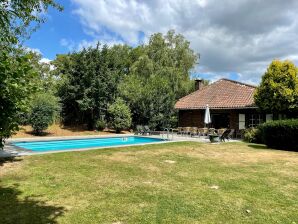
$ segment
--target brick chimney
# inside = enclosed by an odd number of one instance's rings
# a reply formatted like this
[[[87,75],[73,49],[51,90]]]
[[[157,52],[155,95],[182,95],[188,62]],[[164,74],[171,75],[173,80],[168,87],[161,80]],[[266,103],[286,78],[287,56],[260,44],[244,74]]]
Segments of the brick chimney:
[[[201,79],[195,79],[195,90],[200,90],[203,86],[203,80]]]

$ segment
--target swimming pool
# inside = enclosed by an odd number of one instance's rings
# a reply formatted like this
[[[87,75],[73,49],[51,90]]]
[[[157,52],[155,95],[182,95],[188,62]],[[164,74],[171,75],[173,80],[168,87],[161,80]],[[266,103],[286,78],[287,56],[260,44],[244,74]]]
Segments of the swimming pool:
[[[41,152],[58,151],[62,150],[81,149],[89,148],[104,147],[116,146],[127,145],[131,145],[144,144],[160,142],[164,141],[164,140],[156,138],[139,137],[133,136],[129,136],[127,137],[114,137],[98,138],[76,139],[61,140],[41,141],[17,142],[13,142],[12,145],[25,149],[35,152]]]

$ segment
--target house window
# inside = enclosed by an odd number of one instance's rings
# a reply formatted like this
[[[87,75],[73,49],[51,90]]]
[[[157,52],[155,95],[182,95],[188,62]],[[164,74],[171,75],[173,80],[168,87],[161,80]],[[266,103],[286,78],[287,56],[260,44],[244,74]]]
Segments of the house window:
[[[245,114],[239,114],[239,130],[245,129]]]
[[[248,121],[248,126],[249,128],[254,127],[256,127],[264,122],[264,119],[262,114],[248,114],[247,117],[248,115],[247,123]]]

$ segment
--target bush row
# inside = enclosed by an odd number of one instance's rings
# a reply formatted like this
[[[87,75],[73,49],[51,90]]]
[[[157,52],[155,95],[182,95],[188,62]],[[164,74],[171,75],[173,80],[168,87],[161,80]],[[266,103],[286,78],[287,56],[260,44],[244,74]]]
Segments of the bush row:
[[[249,129],[245,132],[244,136],[244,140],[249,142],[260,143],[266,144],[268,147],[277,149],[288,150],[298,151],[298,119],[290,119],[288,120],[279,120],[267,122],[261,125],[256,129]]]
[[[43,131],[47,129],[49,125],[56,121],[61,109],[58,98],[49,94],[38,94],[33,99],[30,106],[29,113],[25,114],[19,114],[19,119],[21,124],[25,125],[30,124],[32,127],[35,134],[39,135],[43,133]],[[131,125],[131,112],[129,108],[121,98],[117,98],[115,102],[108,107],[109,121],[101,119],[96,120],[94,126],[97,130],[101,131],[106,128],[107,124],[112,128],[118,133],[125,129],[129,128]]]

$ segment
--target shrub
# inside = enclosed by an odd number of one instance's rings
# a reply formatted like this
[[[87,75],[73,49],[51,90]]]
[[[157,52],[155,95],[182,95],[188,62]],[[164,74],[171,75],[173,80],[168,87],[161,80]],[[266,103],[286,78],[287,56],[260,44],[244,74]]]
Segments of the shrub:
[[[60,107],[57,98],[51,95],[45,94],[38,94],[32,102],[31,106],[31,110],[29,120],[34,132],[37,134],[41,134],[43,131],[47,129],[49,125],[53,123],[57,117],[58,112],[59,114]]]
[[[28,119],[30,119],[28,111],[26,112],[20,112],[18,113],[19,125],[28,125],[30,124],[30,120]]]
[[[283,120],[271,121],[266,123],[262,125],[262,137],[266,145],[271,148],[279,149],[292,150],[297,151],[298,149],[298,119],[292,119],[290,120]]]
[[[101,131],[104,130],[106,127],[106,121],[101,119],[98,119],[95,124],[96,131],[97,130]]]
[[[244,133],[243,137],[244,141],[252,143],[257,143],[261,144],[264,143],[262,137],[262,127],[260,126],[257,128],[250,128],[245,130]]]
[[[118,98],[114,103],[109,106],[108,111],[110,119],[110,126],[118,133],[122,132],[120,131],[129,128],[131,125],[132,118],[131,117],[131,112],[129,108],[122,99]]]

